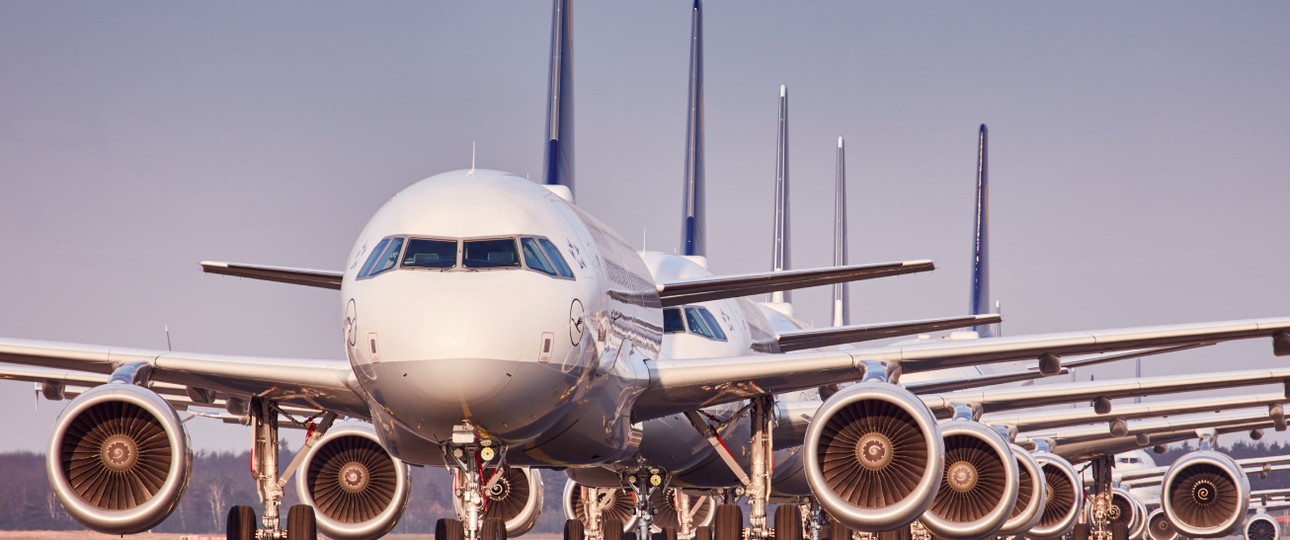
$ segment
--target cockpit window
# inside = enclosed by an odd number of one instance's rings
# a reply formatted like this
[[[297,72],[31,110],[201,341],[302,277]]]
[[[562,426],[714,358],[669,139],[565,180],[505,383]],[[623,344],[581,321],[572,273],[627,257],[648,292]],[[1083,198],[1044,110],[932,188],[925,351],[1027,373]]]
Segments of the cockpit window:
[[[545,238],[539,238],[538,241],[554,266],[558,276],[573,279],[574,275],[571,269],[556,246],[549,240]]]
[[[679,308],[667,308],[663,310],[664,320],[664,333],[683,333],[686,331]]]
[[[414,239],[410,239],[407,243],[407,248],[403,256],[402,267],[448,269],[456,266],[457,254],[457,242],[452,240]]]
[[[728,340],[720,325],[712,314],[708,309],[701,307],[696,308],[707,325],[712,331],[715,339],[722,341]]]
[[[358,276],[359,278],[372,277],[394,268],[399,263],[399,256],[405,239],[401,237],[391,237],[382,241],[373,252]]]
[[[706,337],[715,339],[714,333],[708,328],[707,324],[700,315],[698,309],[694,307],[687,307],[685,310],[686,325],[691,333]]]
[[[549,275],[553,276],[557,275],[557,271],[544,253],[535,238],[528,237],[520,238],[525,264],[531,269]]]
[[[468,240],[464,242],[463,259],[463,265],[467,268],[513,268],[520,267],[520,263],[515,239],[511,238],[504,239],[480,240]]]

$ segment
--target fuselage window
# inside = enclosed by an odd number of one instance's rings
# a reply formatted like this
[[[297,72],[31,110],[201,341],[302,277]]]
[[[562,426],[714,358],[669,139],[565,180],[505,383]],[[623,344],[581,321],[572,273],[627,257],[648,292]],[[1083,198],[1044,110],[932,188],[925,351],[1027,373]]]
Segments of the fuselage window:
[[[381,240],[371,253],[358,274],[359,278],[369,277],[371,271],[390,240],[389,237]]]
[[[457,253],[457,242],[449,240],[411,239],[407,243],[407,248],[403,256],[402,266],[406,267],[421,268],[448,269],[456,267]]]
[[[556,246],[549,240],[545,238],[539,238],[538,240],[550,260],[553,264],[558,275],[562,277],[573,279],[574,275],[571,269]]]
[[[699,306],[697,309],[709,328],[712,330],[715,339],[726,342],[727,338],[719,323],[708,309]]]
[[[663,310],[664,320],[664,329],[665,333],[683,333],[686,331],[679,308],[667,308]]]
[[[399,262],[399,258],[405,239],[401,237],[392,237],[382,241],[372,253],[371,257],[365,265],[358,278],[372,277],[396,267]]]
[[[558,275],[556,270],[543,252],[536,239],[529,237],[520,238],[525,264],[531,269],[552,276]]]
[[[504,239],[480,240],[469,240],[464,242],[463,259],[463,265],[467,268],[481,269],[486,268],[520,268],[520,263],[515,239],[511,238]]]

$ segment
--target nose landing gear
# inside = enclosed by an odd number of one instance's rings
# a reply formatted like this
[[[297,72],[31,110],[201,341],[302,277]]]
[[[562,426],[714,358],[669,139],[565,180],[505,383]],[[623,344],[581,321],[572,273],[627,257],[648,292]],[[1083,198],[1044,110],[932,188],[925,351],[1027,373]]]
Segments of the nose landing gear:
[[[442,519],[436,524],[435,540],[505,540],[507,534],[504,522],[499,518],[484,518],[490,494],[496,498],[507,490],[504,460],[506,450],[494,441],[479,437],[473,425],[467,422],[454,427],[452,442],[444,447],[446,461],[455,469],[453,495],[456,499],[460,520]]]

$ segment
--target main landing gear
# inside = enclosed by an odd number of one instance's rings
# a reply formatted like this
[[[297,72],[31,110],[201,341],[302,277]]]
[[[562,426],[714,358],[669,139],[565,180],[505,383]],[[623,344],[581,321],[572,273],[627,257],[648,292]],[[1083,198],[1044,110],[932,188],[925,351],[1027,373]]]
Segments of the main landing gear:
[[[257,484],[257,493],[264,510],[260,518],[262,528],[257,526],[254,510],[250,506],[240,505],[230,508],[227,519],[227,540],[317,540],[316,518],[313,507],[306,505],[294,505],[288,510],[285,530],[282,526],[280,511],[285,485],[298,467],[308,449],[314,445],[331,426],[336,417],[334,413],[326,413],[319,424],[312,426],[304,444],[282,475],[278,473],[279,427],[280,410],[275,402],[261,398],[252,398],[248,408],[254,440],[251,456],[251,473]]]

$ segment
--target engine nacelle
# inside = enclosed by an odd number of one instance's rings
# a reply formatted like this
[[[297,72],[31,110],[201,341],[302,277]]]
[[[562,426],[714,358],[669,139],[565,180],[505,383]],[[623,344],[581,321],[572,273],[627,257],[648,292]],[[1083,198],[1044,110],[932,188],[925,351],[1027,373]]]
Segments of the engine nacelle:
[[[154,392],[136,385],[111,383],[89,389],[72,401],[57,419],[47,454],[47,470],[52,489],[69,515],[90,529],[109,534],[132,534],[148,530],[168,517],[180,502],[191,476],[191,452],[187,435],[174,408]]]
[[[1139,498],[1133,495],[1123,488],[1113,488],[1111,494],[1111,502],[1119,511],[1119,516],[1112,522],[1120,522],[1125,524],[1129,538],[1141,538],[1146,524],[1146,508]],[[1089,507],[1090,513],[1093,508]],[[1090,514],[1089,520],[1093,518]]]
[[[543,502],[543,485],[538,470],[525,467],[507,467],[502,478],[493,483],[490,472],[486,472],[481,482],[484,486],[484,498],[486,503],[483,519],[500,518],[504,522],[508,537],[521,535],[532,529],[540,515]],[[454,507],[460,520],[465,520],[465,509],[461,505],[459,498],[453,497]],[[461,472],[454,469],[454,488],[461,482]]]
[[[1280,529],[1276,519],[1263,512],[1259,512],[1248,519],[1243,528],[1244,538],[1247,540],[1277,540],[1280,536]]]
[[[1148,514],[1146,521],[1146,537],[1150,540],[1176,540],[1180,537],[1177,531],[1164,513],[1162,509],[1157,508]]]
[[[928,510],[921,518],[922,522],[935,536],[952,539],[976,539],[993,535],[1011,516],[1018,499],[1019,479],[1017,460],[1008,442],[993,430],[973,421],[955,420],[941,424],[940,429],[944,441],[945,457],[944,474],[937,494]]]
[[[1017,460],[1019,481],[1017,501],[1010,516],[998,532],[1000,536],[1022,535],[1038,524],[1047,501],[1047,489],[1043,472],[1039,464],[1031,454],[1019,446],[1012,445],[1011,449]]]
[[[825,401],[811,421],[805,440],[805,466],[809,487],[825,511],[849,528],[867,531],[891,530],[905,526],[929,509],[940,487],[944,470],[944,443],[934,418],[921,400],[902,388],[887,383],[865,382],[848,387]]]
[[[1046,500],[1044,507],[1041,511],[1039,522],[1025,535],[1030,538],[1041,539],[1056,538],[1067,534],[1074,526],[1079,515],[1084,496],[1083,482],[1081,476],[1068,461],[1061,457],[1047,452],[1036,452],[1033,456],[1039,464],[1044,477]]]
[[[635,523],[635,501],[633,495],[620,488],[590,488],[569,479],[563,492],[562,503],[566,519],[576,519],[587,525],[589,521],[586,515],[584,501],[593,492],[599,504],[603,509],[603,517],[618,519],[623,525],[625,531],[633,530]]]
[[[364,425],[347,425],[333,428],[307,452],[297,475],[296,489],[302,503],[314,506],[318,530],[330,538],[341,540],[357,540],[381,537],[398,523],[408,502],[410,488],[408,467],[383,448],[371,427]]]
[[[1230,457],[1214,451],[1196,451],[1179,458],[1166,472],[1162,485],[1161,497],[1163,510],[1182,536],[1194,538],[1206,538],[1226,536],[1236,530],[1244,520],[1249,507],[1250,489],[1247,475]]]

